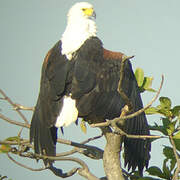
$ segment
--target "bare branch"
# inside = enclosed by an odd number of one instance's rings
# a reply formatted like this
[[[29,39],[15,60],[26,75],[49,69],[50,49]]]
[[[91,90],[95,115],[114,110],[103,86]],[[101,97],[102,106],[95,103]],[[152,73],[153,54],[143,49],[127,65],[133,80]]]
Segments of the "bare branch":
[[[28,123],[28,121],[24,115],[17,107],[17,105],[4,93],[0,88],[0,94],[2,94],[2,95],[7,102],[15,109],[13,110],[16,110],[19,115],[24,121],[27,125]]]
[[[30,124],[24,123],[19,122],[12,120],[0,113],[0,118],[6,121],[11,124],[23,127],[28,128],[30,128]]]
[[[3,141],[0,141],[0,144],[4,144],[13,145],[22,145],[20,144],[24,145],[27,144],[25,145],[30,144],[29,141],[30,140],[25,140],[23,139],[18,142],[16,141],[5,141],[7,140]]]
[[[92,138],[90,138],[80,143],[78,143],[62,139],[58,139],[58,142],[64,144],[76,147],[70,151],[62,153],[58,153],[56,156],[60,157],[61,156],[67,156],[75,153],[78,152],[88,157],[95,159],[102,159],[103,155],[103,153],[104,151],[99,148],[98,148],[94,146],[88,145],[84,145],[87,143],[94,140],[102,137],[102,135],[98,136],[96,136]]]
[[[118,84],[118,91],[121,96],[125,102],[125,104],[127,104],[129,108],[130,111],[131,109],[132,111],[133,107],[132,103],[124,92],[121,87],[122,87],[122,83],[124,75],[124,69],[125,61],[130,59],[134,57],[134,56],[129,57],[125,56],[122,57],[122,58],[120,70],[120,78]]]
[[[34,107],[27,107],[23,105],[19,104],[15,104],[16,107],[13,109],[17,110],[21,110],[34,111]]]
[[[52,157],[43,155],[39,155],[35,154],[33,156],[29,154],[21,154],[20,150],[18,153],[16,151],[16,155],[22,156],[23,157],[27,157],[33,159],[47,159],[47,158],[52,160],[61,161],[72,161],[77,163],[83,167],[81,168],[75,168],[70,171],[66,173],[63,173],[61,169],[58,169],[52,166],[48,166],[46,167],[35,169],[27,166],[17,161],[8,154],[10,153],[7,153],[8,158],[16,164],[18,164],[17,165],[32,171],[40,171],[48,169],[50,170],[57,176],[64,178],[72,176],[77,172],[82,176],[88,178],[90,180],[100,180],[96,177],[89,171],[88,167],[85,162],[79,159],[80,158],[68,157]]]
[[[20,166],[29,170],[34,171],[40,171],[48,169],[48,167],[41,168],[35,169],[27,166],[23,164],[18,162],[12,158],[9,154],[8,152],[7,154],[8,158],[12,161],[19,166]]]
[[[119,128],[118,130],[114,132],[114,133],[122,135],[128,137],[126,138],[137,139],[154,139],[167,138],[165,136],[151,135],[138,135],[128,134]]]
[[[36,154],[32,154],[30,153],[28,154],[19,154],[20,156],[29,158],[34,159],[48,159],[58,161],[70,161],[78,163],[82,168],[79,168],[77,172],[78,172],[78,174],[84,177],[85,177],[90,180],[100,180],[96,177],[90,172],[88,167],[86,163],[80,159],[79,158],[69,157],[60,157],[48,156]],[[55,174],[54,167],[53,169],[49,167],[48,168],[53,171],[54,175]]]
[[[96,139],[97,139],[103,136],[102,135],[98,136],[95,137],[91,138],[90,138],[85,141],[81,143],[78,143],[67,140],[61,139],[57,139],[57,142],[68,145],[76,147],[79,147],[74,150],[67,152],[57,154],[57,156],[65,156],[78,152],[94,159],[102,159],[103,150],[94,146],[86,145],[84,145],[84,144]],[[22,127],[30,128],[30,125],[28,124],[23,123],[12,120],[9,118],[0,113],[0,118],[8,122],[9,123]],[[14,142],[15,145],[18,142]],[[82,148],[84,149],[88,149],[86,150],[82,150]],[[2,144],[3,142],[4,141],[0,141]]]

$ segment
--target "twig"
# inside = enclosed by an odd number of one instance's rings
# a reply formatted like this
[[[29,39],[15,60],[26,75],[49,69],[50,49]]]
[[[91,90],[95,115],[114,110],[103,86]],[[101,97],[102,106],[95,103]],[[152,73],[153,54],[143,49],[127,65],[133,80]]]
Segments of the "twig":
[[[102,157],[103,151],[101,149],[94,147],[96,146],[84,145],[84,144],[96,139],[100,138],[101,137],[103,136],[101,135],[99,136],[95,136],[97,137],[90,138],[85,141],[81,143],[77,143],[75,142],[62,139],[57,139],[57,142],[64,144],[69,145],[76,147],[77,147],[80,149],[73,150],[68,152],[57,154],[59,156],[65,156],[78,152],[83,154],[89,157],[96,159],[101,159]],[[12,120],[9,118],[0,113],[0,118],[6,121],[11,124],[13,124],[21,127],[30,128],[30,124],[23,123]],[[81,150],[80,148],[81,148],[85,149],[89,150],[87,151]],[[3,142],[2,140],[1,143]]]
[[[178,156],[176,146],[173,139],[172,135],[170,135],[169,138],[172,145],[174,154],[176,159],[177,165],[177,169],[176,167],[175,173],[172,180],[178,180],[178,175],[180,171],[180,160]]]
[[[61,158],[59,157],[52,157],[48,156],[35,155],[34,158],[36,158],[36,156],[38,156],[39,159],[46,159],[46,158],[58,161],[72,161],[77,163],[83,167],[81,168],[75,168],[70,171],[66,173],[63,173],[61,169],[58,169],[52,166],[49,166],[42,168],[35,169],[27,166],[17,161],[10,156],[8,152],[7,154],[8,158],[16,164],[18,164],[17,165],[32,171],[42,171],[48,169],[52,171],[56,176],[62,177],[64,178],[69,177],[73,175],[77,172],[81,175],[85,177],[90,177],[87,179],[94,180],[98,180],[98,178],[93,175],[89,170],[88,167],[85,162],[77,158],[69,157],[65,157]],[[17,154],[23,157],[28,157],[32,158],[32,156],[24,155],[20,154],[20,152]]]
[[[75,142],[62,139],[57,139],[57,142],[68,145],[76,147],[76,149],[70,150],[72,151],[57,154],[57,156],[67,156],[75,153],[78,152],[88,157],[95,159],[102,159],[103,152],[104,151],[99,148],[95,147],[96,146],[85,145],[85,143],[87,143],[91,141],[99,138],[103,136],[101,135],[102,136],[97,136],[89,139],[81,143],[77,143]],[[0,118],[8,122],[9,123],[16,125],[21,127],[30,128],[30,125],[28,124],[19,122],[12,120],[0,113]],[[0,145],[2,142],[4,141],[0,141]],[[82,150],[82,148],[85,149],[87,150]]]
[[[122,89],[122,83],[124,75],[124,69],[125,61],[130,59],[134,57],[134,56],[129,57],[125,56],[122,57],[122,58],[120,70],[120,78],[118,84],[118,91],[121,96],[125,102],[125,104],[127,104],[130,111],[134,108],[133,107],[132,103]]]
[[[20,156],[29,158],[34,159],[48,159],[58,161],[70,161],[78,163],[82,168],[79,168],[77,172],[82,176],[88,178],[90,180],[100,180],[96,177],[90,172],[88,167],[86,163],[80,159],[79,158],[69,157],[57,157],[42,155],[36,154],[30,155],[32,154],[19,154]],[[51,169],[49,166],[48,168],[51,170]]]
[[[104,151],[99,148],[95,147],[96,146],[84,145],[87,143],[94,140],[102,137],[102,135],[98,136],[96,136],[92,138],[90,138],[80,143],[76,143],[71,141],[66,140],[58,139],[58,142],[64,144],[73,146],[76,147],[71,150],[67,152],[61,153],[56,154],[57,157],[59,157],[71,155],[77,152],[78,152],[88,157],[95,159],[102,159],[103,155],[103,153]]]
[[[17,112],[27,125],[28,123],[28,121],[21,111],[18,109],[17,108],[16,104],[3,92],[0,88],[0,95],[1,93],[5,100],[6,100],[10,103],[8,104],[11,104],[15,111],[16,109]]]
[[[90,126],[94,128],[95,127],[103,127],[111,125],[111,123],[116,123],[122,120],[129,119],[133,118],[133,117],[137,116],[143,112],[151,106],[157,99],[159,95],[162,88],[162,86],[164,81],[164,77],[162,74],[162,78],[160,86],[156,94],[152,100],[143,108],[134,113],[131,114],[123,117],[114,118],[113,120],[109,120],[105,122],[101,123],[91,124]]]
[[[0,144],[4,144],[13,145],[24,145],[27,144],[25,145],[29,144],[30,146],[29,140],[20,140],[19,142],[15,141],[8,141],[4,140],[6,141],[0,141]]]
[[[34,107],[27,107],[23,105],[19,104],[15,104],[16,107],[13,109],[17,110],[21,110],[34,111]]]
[[[28,128],[30,128],[30,125],[26,123],[23,123],[12,120],[0,113],[0,118],[6,121],[11,124],[12,124],[23,127]]]
[[[7,154],[8,158],[16,164],[24,168],[28,169],[32,171],[42,171],[48,169],[48,167],[41,168],[35,169],[27,166],[23,164],[18,162],[12,158],[9,154],[8,152]]]

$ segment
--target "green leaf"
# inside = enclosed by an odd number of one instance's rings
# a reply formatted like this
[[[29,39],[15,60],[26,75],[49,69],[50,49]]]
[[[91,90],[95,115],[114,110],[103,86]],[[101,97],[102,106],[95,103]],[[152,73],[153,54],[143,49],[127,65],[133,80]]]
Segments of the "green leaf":
[[[175,121],[174,121],[169,124],[167,129],[168,135],[172,135],[174,133],[177,120]]]
[[[10,137],[5,140],[8,141],[14,141],[19,142],[20,141],[20,137],[18,136],[13,136],[15,137]]]
[[[172,171],[175,167],[176,163],[176,159],[174,158],[175,159],[171,159],[170,162],[170,171]]]
[[[143,86],[144,90],[145,89],[151,88],[153,79],[153,77],[144,77]]]
[[[172,112],[171,111],[164,108],[165,109],[162,109],[158,110],[158,113],[164,115],[166,117],[172,117]]]
[[[176,106],[172,109],[171,110],[171,111],[174,117],[175,116],[179,116],[180,114],[180,106]]]
[[[158,180],[160,179],[149,177],[143,177],[141,178],[136,179],[138,180]],[[134,179],[133,178],[133,180],[134,180]]]
[[[141,68],[137,68],[135,72],[135,76],[139,87],[141,87],[143,85],[144,77],[144,72]]]
[[[162,118],[163,127],[166,129],[167,129],[170,123],[169,119],[167,118]]]
[[[180,139],[180,131],[178,131],[173,137],[173,139]]]
[[[169,147],[170,146],[165,146],[163,149],[163,153],[166,157],[168,159],[175,159],[174,152],[173,153],[173,148]]]
[[[4,145],[1,145],[0,149],[0,153],[6,153],[10,152],[11,148],[11,146],[6,144],[2,144]]]
[[[180,151],[180,139],[173,139],[177,150]]]
[[[163,163],[163,172],[166,178],[167,179],[171,179],[171,173],[167,165],[168,159],[165,159]]]
[[[176,163],[176,159],[174,158],[175,159],[171,159],[170,162],[170,171],[172,171],[175,167]]]
[[[148,115],[157,114],[158,110],[158,109],[154,107],[151,107],[147,109],[146,108],[145,113]]]
[[[161,97],[159,98],[160,104],[162,109],[170,110],[171,108],[171,100],[167,97]]]
[[[86,122],[83,120],[82,119],[80,126],[82,131],[86,134],[87,132]]]
[[[173,137],[174,142],[177,150],[180,151],[180,131],[178,131]]]
[[[149,126],[150,128],[150,130],[158,131],[165,135],[169,135],[168,134],[166,130],[167,129],[163,127],[165,126],[158,126],[156,123],[155,126]]]
[[[154,92],[158,92],[154,89],[152,88],[148,88],[144,90],[147,90],[145,91]]]
[[[146,170],[150,175],[156,176],[162,178],[164,178],[164,175],[160,168],[159,168],[155,166],[152,166]]]

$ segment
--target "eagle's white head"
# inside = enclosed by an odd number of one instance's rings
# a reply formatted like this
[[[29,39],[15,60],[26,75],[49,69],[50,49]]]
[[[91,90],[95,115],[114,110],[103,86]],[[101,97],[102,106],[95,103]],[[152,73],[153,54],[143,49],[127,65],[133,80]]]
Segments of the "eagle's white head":
[[[67,26],[64,33],[63,34],[61,39],[62,43],[62,54],[65,55],[70,61],[72,58],[72,54],[81,47],[84,42],[89,38],[96,35],[97,29],[96,31],[95,16],[95,12],[93,7],[90,3],[86,2],[79,2],[72,6],[69,11],[67,16],[68,16]]]

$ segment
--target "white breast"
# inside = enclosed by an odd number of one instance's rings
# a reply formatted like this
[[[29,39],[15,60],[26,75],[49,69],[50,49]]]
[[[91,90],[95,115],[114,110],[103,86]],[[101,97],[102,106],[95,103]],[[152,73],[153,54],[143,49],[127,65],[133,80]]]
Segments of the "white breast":
[[[90,19],[79,19],[79,21],[77,21],[77,20],[73,22],[73,19],[71,19],[66,28],[64,33],[63,34],[61,39],[62,43],[62,52],[61,50],[62,55],[66,55],[67,59],[71,60],[72,58],[72,54],[80,48],[86,40],[93,36],[96,36],[96,26],[94,21]]]
[[[60,127],[67,126],[76,121],[78,117],[78,111],[76,107],[76,104],[75,99],[74,101],[71,97],[65,96],[64,95],[63,102],[63,106],[59,113],[59,117],[58,115],[55,126],[58,128]]]

